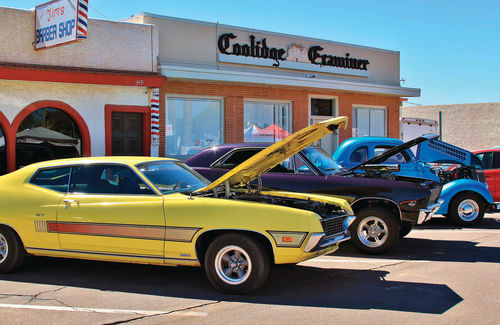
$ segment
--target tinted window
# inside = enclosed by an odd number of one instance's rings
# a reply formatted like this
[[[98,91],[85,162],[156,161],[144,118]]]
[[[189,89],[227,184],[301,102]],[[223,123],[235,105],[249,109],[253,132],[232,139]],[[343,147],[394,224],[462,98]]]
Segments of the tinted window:
[[[406,163],[410,161],[410,158],[408,154],[404,151],[403,152],[395,154],[396,155],[391,156],[384,161],[384,163],[391,164],[399,164]],[[374,155],[377,156],[393,148],[393,146],[376,146],[374,150]]]
[[[70,187],[70,192],[75,193],[100,194],[129,194],[133,195],[142,194],[155,194],[132,170],[124,166],[106,165],[93,165],[91,166],[81,166],[73,168]]]
[[[358,162],[360,163],[366,161],[368,158],[368,148],[365,146],[357,148],[350,156],[350,161],[354,162]]]
[[[69,177],[71,168],[68,167],[64,168],[58,168],[42,170],[37,173],[31,181],[32,184],[49,189],[59,192],[63,193],[67,192]]]
[[[492,167],[494,169],[500,169],[500,152],[494,152],[493,162]]]
[[[237,150],[233,151],[226,157],[212,166],[215,168],[218,168],[231,169],[235,167],[250,158],[254,155],[262,150],[263,149],[246,149],[242,150]]]
[[[482,162],[484,166],[485,169],[492,169],[493,163],[493,153],[491,152],[487,152],[483,153],[480,153],[476,155]]]

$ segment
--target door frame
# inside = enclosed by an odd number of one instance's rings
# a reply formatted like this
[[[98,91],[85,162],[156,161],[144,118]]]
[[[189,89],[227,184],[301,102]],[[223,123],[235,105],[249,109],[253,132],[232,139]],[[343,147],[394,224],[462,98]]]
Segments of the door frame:
[[[312,119],[316,118],[320,120],[324,120],[339,116],[339,96],[328,95],[324,94],[308,94],[308,118],[307,125],[311,125]],[[332,109],[332,113],[335,115],[329,116],[315,115],[311,115],[311,101],[313,98],[324,99],[334,100],[334,105]],[[338,135],[334,137],[336,143],[334,143],[335,149],[338,147],[339,143],[339,139]]]
[[[105,156],[112,156],[112,112],[134,113],[138,113],[142,114],[143,121],[142,126],[142,154],[145,156],[150,156],[151,150],[151,111],[149,106],[121,105],[116,105],[107,104],[105,107]]]

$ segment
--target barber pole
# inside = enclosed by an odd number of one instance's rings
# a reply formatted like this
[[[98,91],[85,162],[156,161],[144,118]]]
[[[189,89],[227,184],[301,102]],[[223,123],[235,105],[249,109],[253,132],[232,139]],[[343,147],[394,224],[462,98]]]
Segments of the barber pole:
[[[77,37],[77,40],[83,39],[87,39],[87,34],[88,12],[88,1],[86,0],[79,0],[78,3],[78,12],[77,16],[78,20]]]
[[[160,126],[159,101],[159,88],[155,88],[152,92],[150,103],[151,109],[151,145],[155,146],[159,146]]]

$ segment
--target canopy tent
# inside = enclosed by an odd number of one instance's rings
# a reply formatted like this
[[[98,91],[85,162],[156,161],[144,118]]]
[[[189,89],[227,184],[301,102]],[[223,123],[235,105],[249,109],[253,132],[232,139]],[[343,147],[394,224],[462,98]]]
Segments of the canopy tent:
[[[30,129],[26,129],[16,134],[16,142],[35,143],[48,142],[53,145],[58,146],[79,145],[79,140],[65,135],[61,133],[42,127],[37,127]]]

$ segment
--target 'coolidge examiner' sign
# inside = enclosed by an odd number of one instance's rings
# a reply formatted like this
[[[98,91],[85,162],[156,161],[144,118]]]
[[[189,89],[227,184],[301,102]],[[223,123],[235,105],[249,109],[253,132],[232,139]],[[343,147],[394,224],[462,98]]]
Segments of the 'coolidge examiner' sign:
[[[87,37],[87,16],[88,0],[55,0],[50,2],[37,6],[35,10],[35,49],[40,49],[88,38]]]
[[[266,38],[258,39],[253,35],[249,35],[249,42],[240,43],[234,40],[238,37],[230,32],[219,36],[217,45],[220,52],[219,59],[220,62],[244,64],[263,66],[271,66],[299,70],[314,71],[366,77],[369,76],[368,68],[369,60],[351,57],[350,53],[345,53],[341,56],[325,53],[324,48],[320,46],[312,46],[307,49],[303,45],[293,43],[288,46],[288,51],[282,48],[277,48],[268,44]]]

